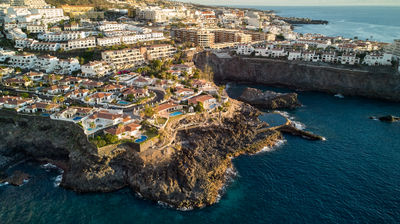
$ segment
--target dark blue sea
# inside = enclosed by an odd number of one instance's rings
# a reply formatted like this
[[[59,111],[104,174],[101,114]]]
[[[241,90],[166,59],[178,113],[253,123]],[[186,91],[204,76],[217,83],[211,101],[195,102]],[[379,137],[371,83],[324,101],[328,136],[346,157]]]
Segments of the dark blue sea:
[[[329,25],[306,25],[296,26],[295,31],[301,33],[319,33],[330,36],[343,36],[349,38],[357,37],[364,40],[366,39],[386,42],[391,43],[395,39],[400,39],[400,6],[331,6],[327,7],[307,6],[280,6],[247,6],[245,7],[267,10],[275,10],[277,15],[286,16],[302,17],[329,21]]]
[[[305,129],[326,137],[326,141],[310,141],[286,135],[284,144],[253,156],[241,156],[233,161],[239,175],[228,188],[218,204],[202,209],[184,212],[164,207],[153,202],[140,199],[127,188],[114,193],[94,194],[78,194],[58,187],[54,184],[61,172],[56,169],[46,169],[34,163],[25,163],[12,168],[27,171],[32,177],[29,182],[20,187],[0,186],[0,223],[145,223],[317,223],[400,223],[400,123],[385,123],[369,119],[371,115],[400,114],[400,104],[353,97],[338,98],[327,94],[311,92],[299,92],[299,97],[304,106],[292,111],[287,111],[287,116],[304,125]],[[245,86],[232,84],[228,93],[233,97],[237,97]],[[260,86],[254,86],[263,89],[267,88]],[[272,90],[287,91],[283,89]]]

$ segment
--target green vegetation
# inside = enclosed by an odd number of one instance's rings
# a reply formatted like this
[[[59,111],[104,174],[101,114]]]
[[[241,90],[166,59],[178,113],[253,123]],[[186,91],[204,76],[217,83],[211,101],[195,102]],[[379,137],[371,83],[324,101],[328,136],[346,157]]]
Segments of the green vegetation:
[[[283,34],[280,34],[276,35],[276,40],[279,41],[284,41],[285,39],[284,35]]]
[[[119,142],[118,137],[114,135],[110,134],[106,133],[108,134],[100,135],[99,135],[94,138],[93,138],[89,140],[99,148],[106,146],[106,145],[115,144]]]

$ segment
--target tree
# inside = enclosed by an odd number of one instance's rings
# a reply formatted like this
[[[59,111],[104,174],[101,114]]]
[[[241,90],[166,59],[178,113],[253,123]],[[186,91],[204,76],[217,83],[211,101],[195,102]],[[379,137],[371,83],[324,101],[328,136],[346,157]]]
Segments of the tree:
[[[55,95],[52,99],[53,104],[54,103],[57,103],[58,99],[57,95],[56,97]]]
[[[23,98],[28,98],[29,96],[29,94],[27,93],[22,93],[19,95]]]
[[[203,112],[204,110],[204,108],[203,103],[199,102],[198,103],[195,107],[196,108],[194,108],[196,112]]]
[[[108,134],[108,132],[105,136],[105,141],[109,144],[113,144],[117,142],[118,142],[118,137],[116,135]]]
[[[146,103],[144,111],[144,115],[149,118],[153,117],[153,116],[155,113],[154,109],[147,104]]]

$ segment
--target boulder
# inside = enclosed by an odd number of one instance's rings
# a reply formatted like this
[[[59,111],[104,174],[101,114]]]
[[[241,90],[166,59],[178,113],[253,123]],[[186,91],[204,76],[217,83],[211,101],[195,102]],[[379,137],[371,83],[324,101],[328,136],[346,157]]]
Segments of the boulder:
[[[377,118],[381,121],[388,122],[393,122],[400,121],[400,117],[398,117],[391,115],[386,115],[388,116],[384,116]]]
[[[295,93],[279,93],[271,91],[266,91],[264,92],[258,89],[247,87],[238,99],[242,101],[250,104],[261,109],[268,109],[272,110],[281,109],[294,109],[302,105],[301,104],[298,99],[298,95]]]

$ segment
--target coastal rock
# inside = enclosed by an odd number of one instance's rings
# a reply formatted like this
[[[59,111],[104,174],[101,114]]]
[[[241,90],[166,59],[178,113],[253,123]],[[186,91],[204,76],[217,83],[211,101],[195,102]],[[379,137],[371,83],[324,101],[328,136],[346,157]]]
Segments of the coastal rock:
[[[9,158],[2,169],[25,159],[30,159],[57,164],[61,164],[64,171],[60,186],[78,192],[107,192],[129,187],[147,199],[167,204],[183,209],[198,208],[215,203],[220,198],[221,190],[226,183],[227,172],[232,166],[231,159],[244,153],[253,154],[265,147],[272,146],[283,137],[279,131],[269,129],[267,124],[258,119],[260,112],[251,106],[231,99],[229,109],[222,113],[206,113],[189,116],[169,122],[160,136],[166,141],[172,141],[164,147],[156,145],[152,148],[140,153],[131,148],[128,144],[124,144],[98,149],[90,143],[80,127],[72,122],[57,121],[38,116],[21,115],[13,112],[0,110],[0,155]]]
[[[266,91],[264,92],[258,89],[248,87],[244,91],[239,98],[239,100],[243,101],[261,109],[268,109],[272,110],[281,109],[293,109],[297,107],[301,106],[296,93],[278,93],[271,91]]]
[[[299,136],[306,139],[313,140],[325,140],[325,138],[321,136],[317,135],[307,131],[301,130],[291,125],[284,125],[282,126],[277,128],[277,130],[283,133],[287,133],[295,136]]]
[[[386,115],[388,116],[384,116],[377,118],[381,121],[386,122],[393,122],[400,121],[400,117],[398,117],[391,115]]]
[[[400,102],[400,75],[394,68],[387,66],[382,67],[370,66],[353,66],[323,63],[316,63],[300,61],[294,61],[265,58],[237,56],[227,57],[221,57],[211,51],[198,53],[194,57],[194,61],[197,67],[203,70],[206,66],[212,69],[214,76],[214,81],[221,83],[236,82],[250,83],[259,85],[282,86],[300,90],[326,92],[330,94],[340,93],[347,96],[359,96],[371,98],[382,99]]]
[[[17,186],[21,186],[25,181],[29,180],[29,175],[21,171],[15,171],[10,177],[6,178],[4,182],[7,182],[12,185]]]

